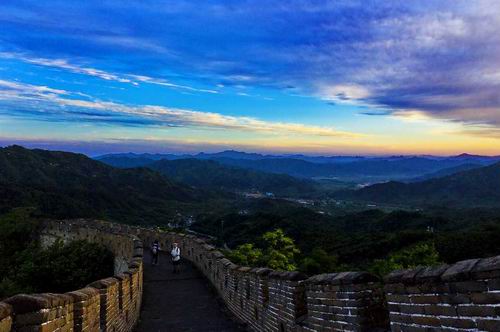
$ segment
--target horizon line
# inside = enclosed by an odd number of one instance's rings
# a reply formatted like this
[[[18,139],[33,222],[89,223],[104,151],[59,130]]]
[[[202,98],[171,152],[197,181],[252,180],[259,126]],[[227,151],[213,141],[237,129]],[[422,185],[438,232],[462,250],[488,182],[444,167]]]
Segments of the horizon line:
[[[280,157],[291,157],[295,156],[314,157],[322,157],[329,158],[333,157],[372,158],[409,157],[426,157],[449,158],[456,157],[464,155],[474,157],[484,157],[491,158],[500,157],[500,155],[492,154],[480,154],[465,152],[454,154],[411,153],[375,154],[377,153],[341,153],[325,154],[310,152],[299,151],[293,152],[275,152],[263,150],[241,149],[228,148],[228,149],[201,150],[187,151],[171,151],[165,150],[147,151],[129,150],[105,152],[105,151],[90,153],[85,151],[84,145],[92,145],[92,142],[80,141],[59,141],[58,144],[69,144],[65,147],[57,146],[57,144],[52,145],[51,142],[20,142],[20,140],[13,140],[9,143],[0,138],[0,148],[6,148],[14,146],[18,146],[28,149],[36,149],[83,154],[91,158],[101,157],[107,155],[113,155],[128,154],[141,155],[145,154],[154,155],[160,155],[189,156],[194,157],[201,154],[206,154],[210,155],[228,152],[232,152],[248,154],[255,154],[263,156]]]

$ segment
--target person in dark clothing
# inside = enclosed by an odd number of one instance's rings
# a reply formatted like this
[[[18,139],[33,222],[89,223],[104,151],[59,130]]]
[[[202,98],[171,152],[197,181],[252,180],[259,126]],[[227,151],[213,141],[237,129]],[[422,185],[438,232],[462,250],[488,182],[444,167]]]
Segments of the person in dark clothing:
[[[151,247],[152,259],[152,265],[158,265],[159,260],[159,256],[160,246],[158,240],[155,240],[152,245]]]

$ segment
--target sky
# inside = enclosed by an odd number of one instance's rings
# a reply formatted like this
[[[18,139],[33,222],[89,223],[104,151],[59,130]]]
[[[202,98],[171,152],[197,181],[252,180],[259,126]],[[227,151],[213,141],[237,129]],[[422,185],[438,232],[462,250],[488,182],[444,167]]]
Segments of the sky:
[[[500,2],[495,0],[321,1],[240,0],[200,1],[43,0],[0,1],[0,145],[20,144],[26,146],[82,152],[92,155],[114,152],[210,152],[231,149],[255,152],[323,155],[458,154],[463,152],[490,155],[500,154]]]

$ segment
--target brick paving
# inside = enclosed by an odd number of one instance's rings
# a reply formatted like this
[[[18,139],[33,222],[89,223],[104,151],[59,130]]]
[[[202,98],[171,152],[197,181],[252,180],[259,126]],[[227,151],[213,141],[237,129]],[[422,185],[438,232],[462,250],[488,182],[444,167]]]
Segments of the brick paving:
[[[144,285],[143,302],[140,320],[135,332],[231,332],[244,331],[239,324],[235,322],[208,282],[188,261],[184,260],[180,266],[180,273],[172,274],[172,266],[168,256],[162,253],[157,266],[151,266],[149,253],[145,252],[144,271]]]

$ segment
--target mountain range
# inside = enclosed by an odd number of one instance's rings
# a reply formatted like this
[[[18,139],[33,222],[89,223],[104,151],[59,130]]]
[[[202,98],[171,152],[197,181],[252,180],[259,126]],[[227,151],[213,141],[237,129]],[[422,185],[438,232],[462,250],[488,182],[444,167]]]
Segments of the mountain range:
[[[458,166],[451,167],[438,170],[438,171],[425,174],[421,176],[416,177],[406,181],[407,182],[419,182],[436,178],[438,178],[450,175],[464,171],[471,170],[477,168],[482,167],[482,165],[473,163],[466,163]]]
[[[500,158],[465,154],[448,157],[422,156],[364,157],[351,157],[355,160],[335,162],[331,158],[329,162],[324,162],[326,156],[319,162],[312,162],[301,159],[288,158],[231,151],[214,154],[199,154],[198,158],[153,161],[145,155],[111,156],[101,157],[102,161],[118,167],[130,167],[136,165],[145,165],[177,180],[201,187],[216,184],[222,188],[253,186],[261,188],[263,183],[274,183],[264,188],[268,192],[279,186],[279,181],[285,189],[287,183],[298,193],[306,193],[308,187],[303,185],[310,182],[303,182],[301,186],[297,179],[316,179],[333,178],[338,180],[369,181],[359,190],[342,190],[333,194],[334,197],[345,200],[416,207],[432,206],[473,207],[500,206]],[[298,178],[279,178],[278,182],[271,182],[271,173],[288,175]],[[249,182],[249,178],[255,178],[255,182]]]
[[[317,186],[316,182],[307,179],[294,177],[286,174],[282,174],[266,172],[244,167],[233,166],[228,163],[221,163],[219,159],[197,159],[193,158],[179,159],[149,159],[144,156],[137,157],[119,156],[108,156],[98,160],[111,166],[119,168],[124,168],[145,167],[159,172],[168,178],[196,187],[213,190],[222,190],[234,192],[247,192],[258,191],[263,193],[268,192],[280,196],[304,196],[313,193],[317,190]]]
[[[337,198],[380,203],[390,203],[413,206],[438,206],[458,208],[489,207],[500,207],[500,162],[491,165],[471,169],[441,177],[413,183],[404,183],[392,181],[385,183],[377,184],[353,191],[341,191],[335,194]]]
[[[285,174],[274,174],[243,168],[225,165],[213,160],[187,159],[180,159],[176,160],[158,160],[145,166],[160,173],[173,180],[187,184],[194,187],[209,189],[217,189],[234,192],[243,192],[256,191],[281,196],[305,196],[316,191],[316,183],[310,180],[296,178]]]
[[[215,159],[219,158],[242,159],[251,160],[274,159],[298,159],[318,163],[332,163],[351,162],[365,160],[393,160],[413,158],[421,158],[437,160],[459,160],[463,162],[473,162],[484,163],[500,161],[500,156],[487,156],[464,153],[458,155],[448,156],[418,155],[404,155],[382,156],[351,156],[347,155],[325,156],[312,156],[300,154],[289,154],[279,155],[251,153],[233,150],[226,150],[221,152],[211,153],[206,153],[202,152],[194,154],[164,154],[158,153],[154,154],[148,153],[118,153],[106,154],[95,157],[95,159],[101,159],[110,157],[142,158],[155,160],[168,159],[168,160],[194,158],[197,159]]]
[[[353,162],[331,163],[312,163],[304,160],[280,158],[256,159],[234,159],[228,158],[200,159],[154,160],[140,156],[108,156],[98,161],[81,154],[34,149],[30,150],[19,146],[0,148],[0,212],[19,206],[35,206],[43,216],[58,217],[94,217],[143,223],[157,222],[176,214],[186,206],[191,211],[202,205],[212,211],[216,207],[210,200],[230,200],[237,203],[238,197],[228,193],[253,191],[272,192],[278,196],[293,197],[304,197],[320,189],[326,195],[340,200],[404,205],[413,207],[442,206],[457,208],[500,207],[500,162],[491,164],[491,159],[475,156],[462,156],[440,160],[428,157],[396,158],[391,160],[365,159]],[[370,185],[357,190],[332,191],[318,188],[317,181],[257,170],[265,165],[265,169],[284,170],[294,174],[302,168],[304,174],[311,175],[312,171],[326,167],[340,173],[349,172],[381,174],[388,169],[392,173],[406,169],[410,173],[424,173],[418,182],[406,183],[395,181]],[[427,173],[422,169],[432,169],[452,164],[458,160],[463,163]]]
[[[321,156],[287,155],[268,155],[240,152],[231,150],[212,154],[202,153],[191,155],[153,154],[113,154],[96,157],[96,159],[117,167],[132,167],[145,166],[153,161],[162,160],[194,159],[205,160],[215,160],[221,164],[271,173],[284,174],[301,178],[325,178],[367,184],[385,182],[390,180],[407,181],[420,177],[428,175],[447,169],[451,172],[456,166],[458,172],[463,164],[476,164],[480,166],[488,165],[500,160],[500,156],[493,157],[464,154],[449,157],[429,156],[401,156],[379,157],[347,156],[333,156],[329,157]]]

